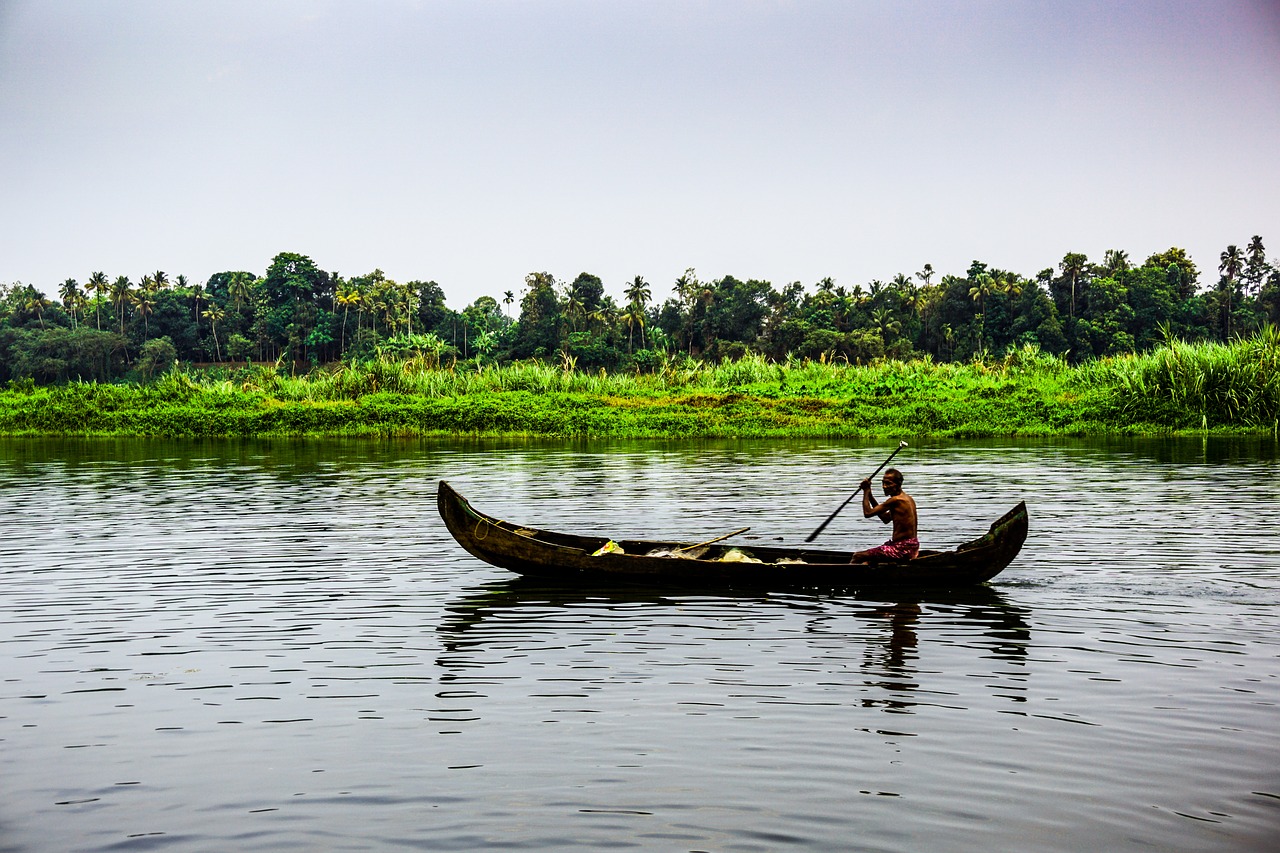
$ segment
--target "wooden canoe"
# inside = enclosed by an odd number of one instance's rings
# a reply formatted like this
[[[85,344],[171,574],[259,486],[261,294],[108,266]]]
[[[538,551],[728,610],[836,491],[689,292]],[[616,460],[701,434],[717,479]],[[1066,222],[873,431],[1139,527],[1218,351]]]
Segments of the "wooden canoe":
[[[445,481],[440,481],[437,496],[438,510],[450,533],[465,550],[482,561],[522,575],[558,581],[602,583],[618,582],[713,589],[736,588],[753,590],[803,588],[848,589],[887,587],[933,588],[967,586],[991,580],[1015,559],[1028,533],[1028,518],[1025,503],[1019,504],[991,525],[987,533],[950,551],[922,550],[914,560],[850,565],[851,551],[751,545],[738,548],[761,562],[731,562],[720,559],[735,546],[720,543],[699,550],[697,559],[649,556],[650,552],[675,550],[695,543],[652,540],[616,540],[624,553],[594,553],[611,540],[608,536],[564,534],[503,521],[479,511]]]

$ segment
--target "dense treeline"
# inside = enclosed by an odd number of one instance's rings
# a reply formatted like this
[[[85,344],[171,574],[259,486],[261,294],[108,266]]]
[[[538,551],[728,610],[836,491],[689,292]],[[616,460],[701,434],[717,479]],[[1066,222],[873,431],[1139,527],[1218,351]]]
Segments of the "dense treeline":
[[[1233,244],[1220,253],[1217,282],[1203,287],[1197,266],[1176,246],[1134,265],[1124,251],[1109,250],[1099,264],[1073,252],[1031,278],[974,261],[963,275],[937,275],[929,263],[916,273],[847,288],[825,278],[810,290],[798,281],[776,289],[770,282],[729,276],[702,282],[691,269],[673,283],[671,298],[655,303],[652,286],[639,275],[626,285],[620,301],[606,292],[600,277],[584,272],[567,284],[542,271],[526,276],[518,303],[514,291],[481,297],[460,311],[446,307],[443,289],[433,281],[393,282],[379,270],[349,279],[321,269],[307,256],[282,252],[261,276],[244,271],[218,273],[201,285],[158,271],[133,280],[96,271],[83,283],[67,278],[53,300],[28,284],[0,285],[0,379],[50,384],[74,380],[152,379],[177,363],[277,363],[293,374],[323,365],[407,359],[474,367],[537,360],[567,368],[651,372],[675,363],[734,361],[750,353],[776,363],[795,359],[854,364],[925,358],[937,363],[997,360],[1029,346],[1077,365],[1102,356],[1147,352],[1165,342],[1229,342],[1280,322],[1280,266],[1268,263],[1262,239],[1255,235],[1243,250]]]

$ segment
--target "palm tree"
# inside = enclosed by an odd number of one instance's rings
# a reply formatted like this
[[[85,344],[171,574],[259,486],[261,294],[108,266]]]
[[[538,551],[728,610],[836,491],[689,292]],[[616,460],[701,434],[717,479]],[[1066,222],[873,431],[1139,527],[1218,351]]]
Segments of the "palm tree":
[[[376,320],[379,313],[382,315],[388,336],[394,336],[393,318],[394,314],[394,303],[386,298],[385,290],[376,291],[372,298],[374,329],[376,333]]]
[[[1267,268],[1265,247],[1260,236],[1254,235],[1251,240],[1246,250],[1247,259],[1245,277],[1249,284],[1250,290],[1255,293],[1259,290]]]
[[[378,317],[380,313],[387,325],[387,331],[388,337],[394,335],[394,329],[391,324],[391,308],[388,303],[385,273],[376,267],[372,272],[363,277],[366,289],[368,309],[371,315],[371,328],[376,334]]]
[[[864,305],[868,298],[866,293],[861,283],[858,283],[853,286],[851,293],[852,298],[855,300],[855,304],[860,307]]]
[[[154,310],[156,302],[154,281],[150,288],[143,288],[129,298],[130,303],[134,305],[144,320],[144,340],[149,339],[149,328],[148,317]]]
[[[633,334],[635,325],[640,325],[642,332],[642,348],[644,339],[643,337],[645,321],[643,312],[637,302],[629,303],[624,316],[629,328],[628,349],[629,355],[633,350]]]
[[[1229,246],[1221,253],[1219,270],[1229,281],[1234,281],[1239,274],[1244,264],[1244,256],[1238,247],[1234,244]]]
[[[163,289],[170,283],[166,273],[161,270],[157,270],[151,277],[155,290]]]
[[[606,300],[602,304],[599,310],[603,323],[606,328],[610,328],[616,326],[621,318],[621,314],[611,300]]]
[[[877,308],[872,313],[873,320],[880,333],[883,344],[888,348],[890,335],[895,335],[901,330],[902,324],[893,316],[893,312],[887,308]]]
[[[200,313],[200,304],[205,296],[205,291],[203,285],[195,285],[191,290],[192,297],[194,302],[195,314],[194,314],[197,334],[198,332],[198,324]]]
[[[371,331],[376,335],[377,331],[376,326],[377,316],[377,312],[379,304],[372,292],[361,287],[359,291],[360,295],[360,299],[358,317],[358,329],[360,326],[360,319],[366,310],[371,316]]]
[[[247,272],[233,272],[228,282],[228,293],[231,298],[234,309],[238,312],[248,298],[250,285],[253,279]]]
[[[577,294],[571,291],[566,296],[565,315],[569,320],[573,331],[577,332],[577,320],[585,316],[585,307],[579,298]]]
[[[120,275],[116,278],[110,287],[110,298],[117,313],[121,335],[124,335],[124,323],[125,315],[124,308],[132,292],[132,284],[127,276]]]
[[[334,299],[337,304],[342,306],[344,310],[340,350],[345,353],[345,330],[350,306],[354,304],[358,306],[362,298],[362,296],[358,290],[349,285],[337,288]]]
[[[844,333],[850,330],[851,326],[850,320],[854,307],[854,300],[845,292],[843,287],[838,287],[834,299],[830,305],[832,320],[837,332]]]
[[[624,294],[627,298],[629,302],[637,304],[643,309],[652,299],[651,289],[642,276],[637,275],[627,287]]]
[[[514,294],[510,289],[504,292],[503,303],[508,307],[506,312],[509,319],[510,316],[510,307],[515,300]]]
[[[46,326],[43,321],[43,311],[52,304],[45,296],[37,291],[33,288],[29,288],[29,292],[24,304],[25,308],[36,313],[42,329]]]
[[[628,320],[629,326],[633,325],[632,315],[636,315],[641,327],[642,337],[642,348],[645,348],[644,325],[644,309],[646,304],[650,302],[652,298],[651,289],[642,277],[637,275],[624,291],[629,303],[628,310]],[[631,341],[629,336],[629,353],[631,350]]]
[[[600,330],[605,331],[612,325],[614,318],[614,312],[610,307],[610,300],[605,300],[594,310],[588,313],[588,322],[596,324]]]
[[[220,346],[217,335],[217,323],[225,319],[226,315],[226,310],[215,305],[211,305],[203,313],[204,318],[210,321],[213,336],[215,343],[215,357],[217,361],[221,361],[220,350]]]
[[[829,306],[835,303],[838,298],[833,289],[825,289],[819,284],[816,291],[809,300],[810,304],[823,307]]]
[[[675,280],[674,288],[682,306],[682,324],[686,339],[689,353],[692,354],[694,309],[701,286],[693,268],[687,268],[684,274]]]
[[[912,286],[907,290],[905,307],[909,309],[922,319],[926,337],[928,333],[928,318],[927,314],[929,303],[929,295],[930,289],[927,285],[920,287]]]
[[[76,311],[83,313],[87,313],[89,302],[88,296],[83,292],[77,292],[72,299],[72,304],[73,318]]]
[[[1113,277],[1123,272],[1127,271],[1130,267],[1128,254],[1125,250],[1111,249],[1104,254],[1103,267],[1106,272]]]
[[[924,286],[927,288],[931,285],[931,279],[934,274],[934,269],[930,263],[925,263],[922,270],[915,274],[918,279],[922,281]]]
[[[974,280],[974,284],[970,287],[969,294],[970,298],[979,303],[979,309],[980,313],[984,310],[985,304],[985,298],[997,290],[997,283],[993,276],[987,273],[980,273]]]
[[[1231,244],[1221,253],[1219,270],[1222,275],[1221,288],[1225,292],[1226,302],[1225,327],[1226,333],[1225,338],[1230,340],[1231,330],[1232,297],[1235,287],[1235,282],[1244,266],[1244,255],[1236,245]]]
[[[357,308],[357,336],[362,328],[362,317],[368,303],[368,299],[363,285],[357,280],[350,283],[348,288],[350,303]]]
[[[974,280],[969,292],[970,298],[979,303],[979,330],[978,339],[979,349],[984,348],[985,322],[985,298],[995,291],[996,287],[995,279],[989,274],[984,272],[979,274]]]
[[[75,298],[80,295],[78,283],[74,278],[69,278],[64,281],[59,290],[59,294],[63,304],[69,311],[72,317],[73,329],[76,327],[78,301]]]
[[[94,292],[96,302],[99,308],[101,304],[103,294],[109,292],[111,286],[107,278],[103,272],[100,271],[92,273],[85,287]],[[101,331],[100,314],[100,309],[95,314],[96,314],[97,328]]]
[[[1070,296],[1070,311],[1069,316],[1073,318],[1076,299],[1077,284],[1084,271],[1087,264],[1087,256],[1079,253],[1067,253],[1060,264],[1060,268],[1064,276],[1068,277],[1071,283]]]
[[[412,336],[412,319],[418,308],[420,303],[420,295],[412,284],[406,284],[400,289],[404,298],[404,304],[407,326],[407,333]]]

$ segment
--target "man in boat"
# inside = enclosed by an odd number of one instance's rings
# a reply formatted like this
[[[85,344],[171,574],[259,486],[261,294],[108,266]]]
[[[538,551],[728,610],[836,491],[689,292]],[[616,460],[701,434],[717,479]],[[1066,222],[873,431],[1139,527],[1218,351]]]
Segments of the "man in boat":
[[[883,523],[893,523],[893,537],[880,546],[855,553],[850,563],[865,563],[874,560],[911,560],[918,554],[919,546],[917,535],[917,510],[915,500],[902,490],[903,475],[897,468],[888,468],[883,475],[882,486],[886,499],[881,503],[871,494],[871,479],[864,479],[858,488],[862,491],[862,510],[865,518],[879,517]]]

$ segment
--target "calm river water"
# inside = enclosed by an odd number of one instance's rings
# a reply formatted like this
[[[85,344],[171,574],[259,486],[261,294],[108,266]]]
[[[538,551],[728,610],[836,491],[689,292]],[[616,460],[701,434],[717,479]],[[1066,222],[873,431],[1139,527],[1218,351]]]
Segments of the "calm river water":
[[[919,443],[896,459],[919,506],[925,547],[952,547],[1025,498],[1032,533],[1019,559],[989,587],[958,595],[725,596],[542,588],[470,558],[449,537],[435,512],[436,481],[447,478],[483,510],[521,523],[624,537],[668,535],[695,540],[751,524],[742,542],[800,542],[887,454],[893,442],[175,442],[0,439],[0,851],[512,850],[1274,851],[1280,834],[1280,463],[1273,441],[1080,441]],[[850,549],[883,541],[885,530],[850,507],[818,541]]]

